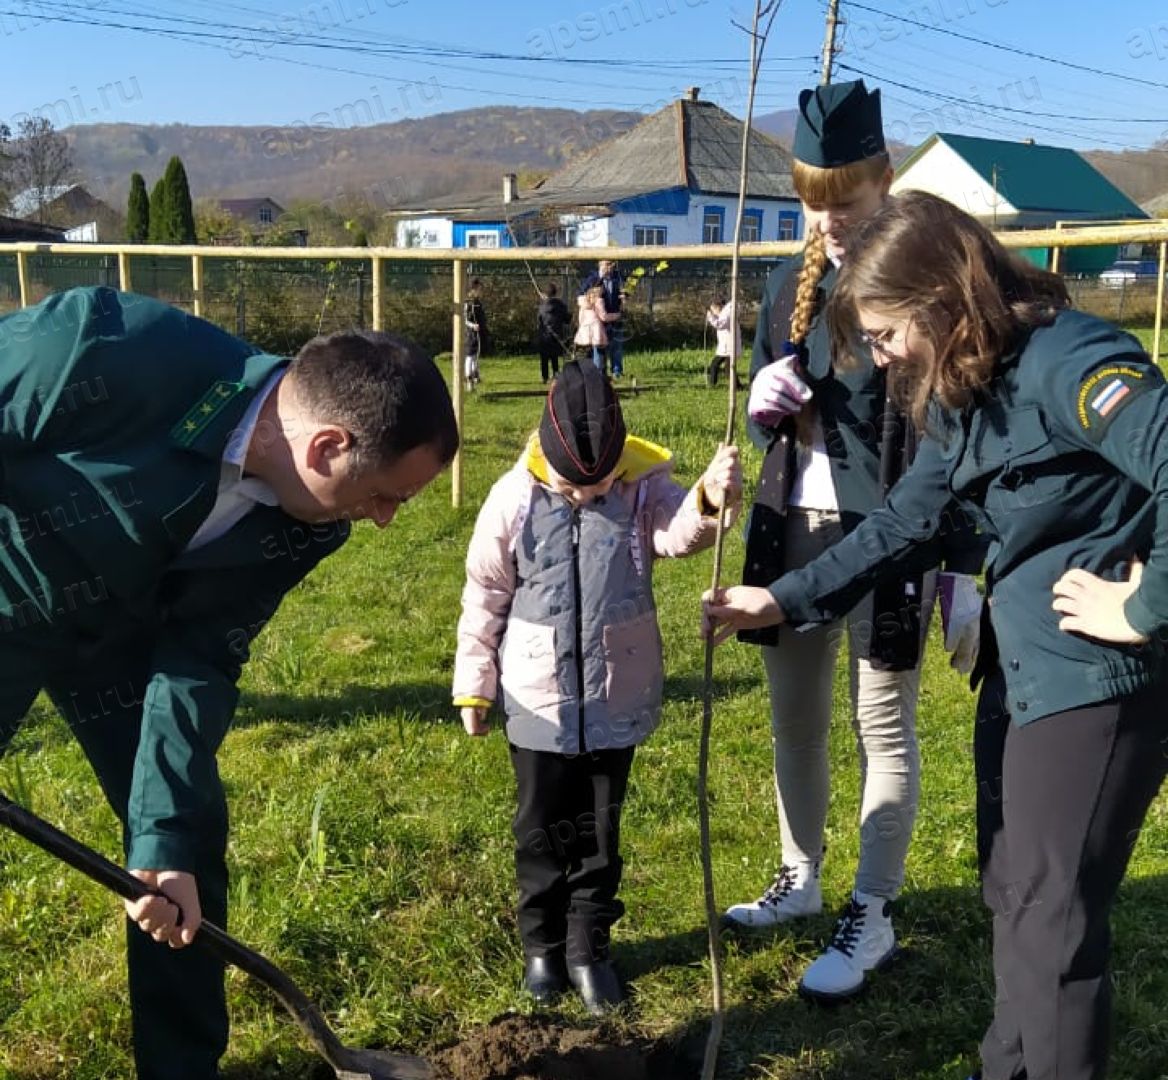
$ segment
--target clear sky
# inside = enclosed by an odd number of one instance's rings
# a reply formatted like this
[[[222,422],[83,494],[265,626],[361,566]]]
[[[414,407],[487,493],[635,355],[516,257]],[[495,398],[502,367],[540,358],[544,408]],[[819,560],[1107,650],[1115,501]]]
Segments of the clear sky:
[[[739,116],[746,111],[748,37],[735,24],[749,24],[753,4],[720,0],[344,0],[72,0],[0,0],[0,122],[40,110],[59,126],[95,122],[244,124],[277,127],[328,117],[335,126],[404,119],[493,104],[655,110],[691,84]],[[1156,0],[842,0],[843,27],[836,79],[863,76],[883,88],[885,125],[890,137],[915,144],[935,129],[1109,150],[1168,141],[1168,3]],[[798,89],[817,82],[827,0],[784,0],[770,33],[755,113],[793,107]]]

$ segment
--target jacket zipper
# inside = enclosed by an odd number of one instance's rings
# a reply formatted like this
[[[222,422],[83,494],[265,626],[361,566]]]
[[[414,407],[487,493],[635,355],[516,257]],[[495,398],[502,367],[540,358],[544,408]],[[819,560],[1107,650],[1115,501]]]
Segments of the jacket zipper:
[[[585,752],[584,666],[583,649],[582,606],[583,601],[579,559],[580,531],[580,508],[573,507],[571,539],[572,545],[572,560],[575,594],[575,651],[578,692],[578,728],[579,750],[581,754]]]

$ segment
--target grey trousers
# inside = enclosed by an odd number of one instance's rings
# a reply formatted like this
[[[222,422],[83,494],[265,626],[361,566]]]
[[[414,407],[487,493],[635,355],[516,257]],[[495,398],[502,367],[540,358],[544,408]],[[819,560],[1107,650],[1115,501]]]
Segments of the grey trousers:
[[[842,620],[800,631],[782,626],[777,646],[761,648],[770,690],[775,781],[784,863],[812,862],[821,855],[830,796],[828,744],[834,671],[841,641],[848,636],[852,719],[861,769],[860,858],[855,880],[856,890],[892,899],[903,884],[905,862],[920,795],[920,755],[914,726],[921,668],[896,672],[876,670],[865,657],[872,629],[870,599],[865,599]],[[790,508],[785,533],[785,568],[797,570],[843,537],[836,512]],[[926,632],[933,603],[935,575],[926,576],[922,606],[922,632]]]

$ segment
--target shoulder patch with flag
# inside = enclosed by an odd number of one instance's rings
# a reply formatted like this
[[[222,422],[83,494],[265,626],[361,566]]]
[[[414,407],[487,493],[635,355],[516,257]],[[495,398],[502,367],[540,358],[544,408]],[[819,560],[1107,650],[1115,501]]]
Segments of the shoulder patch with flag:
[[[227,381],[217,381],[193,406],[171,431],[171,438],[180,445],[189,447],[207,426],[222,410],[229,402],[248,389],[247,384]]]
[[[1116,415],[1139,396],[1155,387],[1160,382],[1152,368],[1142,368],[1129,365],[1111,364],[1092,373],[1079,386],[1076,410],[1078,421],[1085,433],[1096,442],[1100,441]]]

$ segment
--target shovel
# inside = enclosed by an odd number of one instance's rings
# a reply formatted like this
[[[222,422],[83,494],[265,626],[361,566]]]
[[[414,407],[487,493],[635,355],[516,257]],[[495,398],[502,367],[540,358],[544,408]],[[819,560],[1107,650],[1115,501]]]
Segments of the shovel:
[[[431,1080],[433,1072],[429,1063],[422,1058],[388,1052],[351,1048],[342,1044],[316,1007],[284,972],[269,960],[238,942],[212,923],[203,921],[194,941],[226,963],[234,965],[271,989],[287,1009],[323,1059],[335,1070],[338,1080]],[[156,892],[125,870],[0,794],[0,823],[125,899],[136,900]]]

